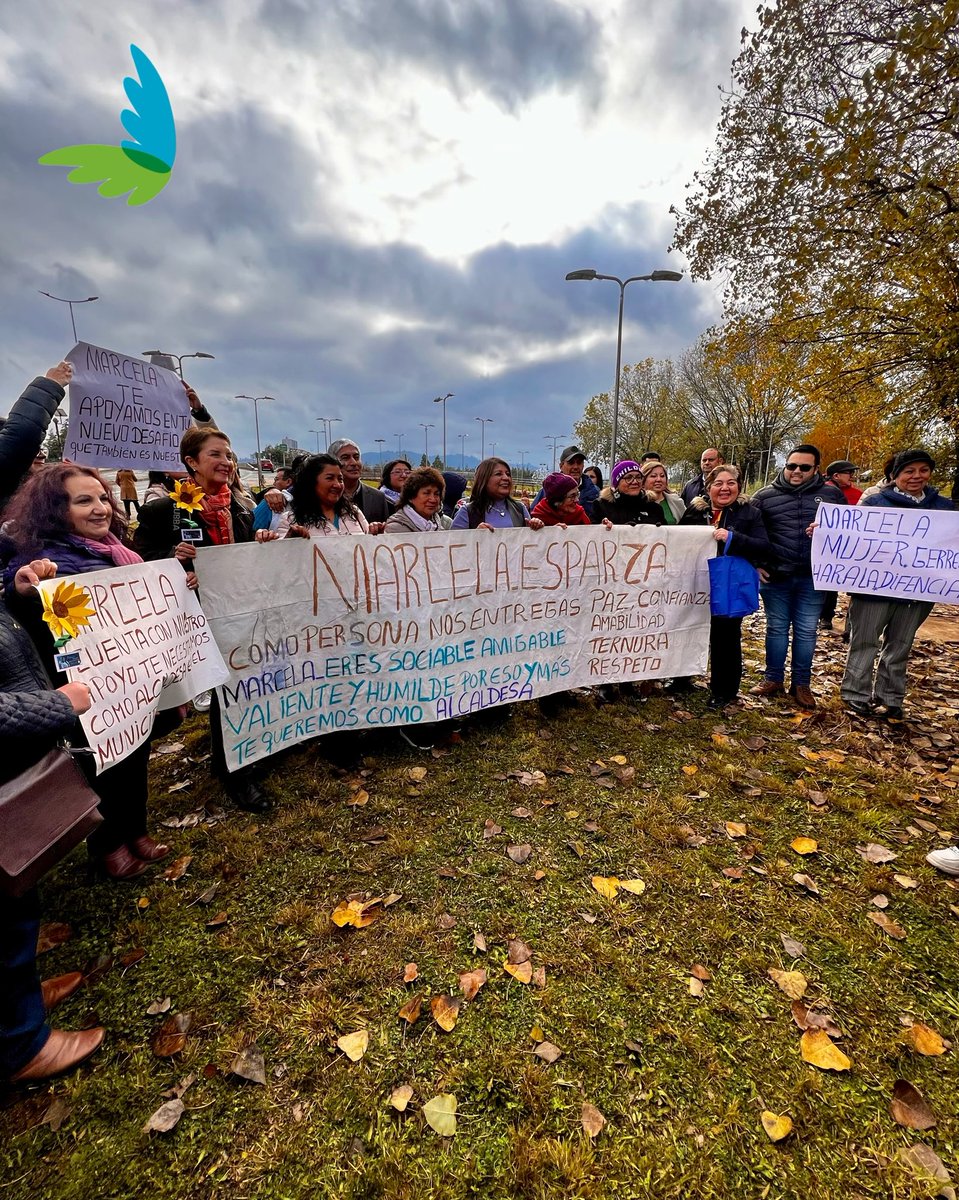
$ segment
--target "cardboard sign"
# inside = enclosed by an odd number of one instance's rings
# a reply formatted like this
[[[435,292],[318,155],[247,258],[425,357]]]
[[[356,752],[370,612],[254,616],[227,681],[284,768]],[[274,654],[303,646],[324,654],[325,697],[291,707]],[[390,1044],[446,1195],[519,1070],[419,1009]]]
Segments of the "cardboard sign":
[[[191,412],[184,388],[176,373],[141,359],[80,342],[66,357],[74,365],[74,376],[69,388],[69,421],[63,457],[81,464],[104,469],[130,468],[145,471],[183,470],[178,451],[182,433],[191,426]]]

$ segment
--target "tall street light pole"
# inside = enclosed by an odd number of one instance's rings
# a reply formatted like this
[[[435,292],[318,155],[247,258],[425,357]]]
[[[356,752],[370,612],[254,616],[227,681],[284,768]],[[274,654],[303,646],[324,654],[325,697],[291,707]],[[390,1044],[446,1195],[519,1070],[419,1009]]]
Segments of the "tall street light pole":
[[[682,273],[669,270],[656,270],[648,274],[632,277],[622,280],[617,277],[598,273],[592,269],[583,269],[570,272],[565,276],[567,281],[594,280],[605,280],[614,282],[619,286],[620,292],[618,316],[616,361],[611,435],[610,468],[617,462],[616,446],[617,442],[622,345],[624,302],[625,287],[632,282],[641,281],[663,282],[667,281],[676,282],[682,279]]]
[[[145,350],[141,353],[145,356],[159,356],[176,360],[177,364],[177,372],[181,380],[183,381],[182,360],[188,358],[216,359],[214,355],[206,352],[196,352],[180,355],[170,353],[159,350]]]
[[[489,418],[475,417],[475,420],[481,423],[481,461],[485,459],[485,423],[492,423],[493,419]]]
[[[256,438],[257,458],[257,466],[258,486],[262,490],[264,483],[262,468],[262,458],[260,440],[260,434],[258,420],[258,401],[263,400],[275,400],[276,398],[270,395],[264,395],[255,397],[243,394],[239,394],[234,397],[253,401],[254,409]]]
[[[545,440],[552,442],[552,471],[556,472],[557,468],[556,462],[557,445],[560,440],[564,439],[568,435],[544,435]]]
[[[446,413],[446,403],[448,399],[453,397],[454,393],[448,393],[442,397],[436,397],[433,402],[442,404],[443,408],[443,469],[447,469],[447,436]]]
[[[76,328],[73,307],[75,305],[84,304],[98,300],[99,296],[92,296],[81,299],[71,299],[63,298],[39,289],[39,293],[49,298],[60,302],[65,303],[69,306],[71,321],[75,345],[79,341]]]
[[[397,451],[398,457],[402,457],[402,441],[405,435],[401,433],[397,433],[393,435],[397,438]]]
[[[420,422],[420,426],[424,428],[425,444],[425,449],[424,451],[427,462],[427,466],[429,466],[430,462],[428,450],[428,430],[435,427],[435,423],[426,423]]]
[[[385,443],[385,439],[381,437],[379,438],[373,439],[378,446],[378,460],[380,468],[382,468],[384,459],[383,446]]]
[[[326,448],[332,443],[332,424],[343,421],[339,418],[334,418],[319,417],[315,418],[325,426]]]
[[[465,442],[468,438],[470,434],[460,433],[459,437],[461,441],[461,470],[465,471]]]

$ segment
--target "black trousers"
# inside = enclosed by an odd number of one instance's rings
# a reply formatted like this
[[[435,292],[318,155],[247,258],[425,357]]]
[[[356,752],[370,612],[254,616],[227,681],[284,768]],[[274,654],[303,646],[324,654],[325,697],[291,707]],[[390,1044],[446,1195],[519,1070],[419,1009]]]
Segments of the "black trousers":
[[[78,760],[83,766],[91,786],[100,799],[98,807],[104,822],[89,835],[88,844],[91,855],[98,859],[147,834],[148,769],[151,744],[150,738],[127,757],[112,766],[98,776],[93,775],[92,756],[82,755]]]
[[[732,698],[738,694],[743,674],[742,641],[742,619],[712,616],[710,628],[710,690],[715,697]]]

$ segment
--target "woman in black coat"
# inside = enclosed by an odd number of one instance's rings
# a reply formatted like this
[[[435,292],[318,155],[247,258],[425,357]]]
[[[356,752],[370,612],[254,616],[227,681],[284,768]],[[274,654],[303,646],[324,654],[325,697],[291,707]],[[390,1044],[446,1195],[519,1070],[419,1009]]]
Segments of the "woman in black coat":
[[[660,525],[665,524],[665,515],[661,506],[647,495],[640,465],[633,460],[622,460],[615,465],[610,476],[611,486],[602,490],[599,496],[593,503],[592,522],[597,525],[607,521],[614,525],[631,525],[645,524]]]
[[[739,468],[724,464],[713,469],[706,477],[704,494],[694,499],[680,520],[679,525],[713,526],[715,540],[724,544],[724,552],[744,558],[757,567],[766,561],[770,548],[762,515],[741,492]],[[743,671],[741,636],[743,619],[712,616],[710,628],[710,708],[723,709],[737,699]]]

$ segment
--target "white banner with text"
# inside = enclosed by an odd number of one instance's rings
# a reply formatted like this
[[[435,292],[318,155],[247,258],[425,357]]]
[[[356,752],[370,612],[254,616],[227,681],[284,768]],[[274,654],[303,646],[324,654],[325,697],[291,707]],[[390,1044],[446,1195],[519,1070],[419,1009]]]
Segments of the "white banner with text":
[[[225,682],[229,676],[195,594],[187,589],[185,574],[178,561],[171,559],[46,580],[38,586],[47,608],[55,613],[54,635],[61,634],[59,664],[71,681],[88,684],[94,700],[91,708],[79,718],[95,757],[97,773],[130,754],[149,737],[157,712],[184,704],[203,691]]]
[[[178,449],[183,432],[190,427],[192,417],[185,391],[176,373],[138,358],[80,342],[66,357],[74,366],[74,375],[69,387],[69,423],[63,454],[67,460],[102,469],[138,468],[144,471],[182,470]]]
[[[460,717],[494,706],[584,686],[698,674],[705,669],[710,628],[708,559],[716,549],[710,529],[637,527],[445,532],[402,536],[347,536],[199,549],[197,563],[203,607],[231,677],[219,691],[227,765],[234,770],[313,737],[339,730],[409,725]]]
[[[831,590],[948,604],[959,604],[959,512],[938,511],[882,506],[821,504],[818,509],[812,545],[812,566],[814,585],[818,590]]]

